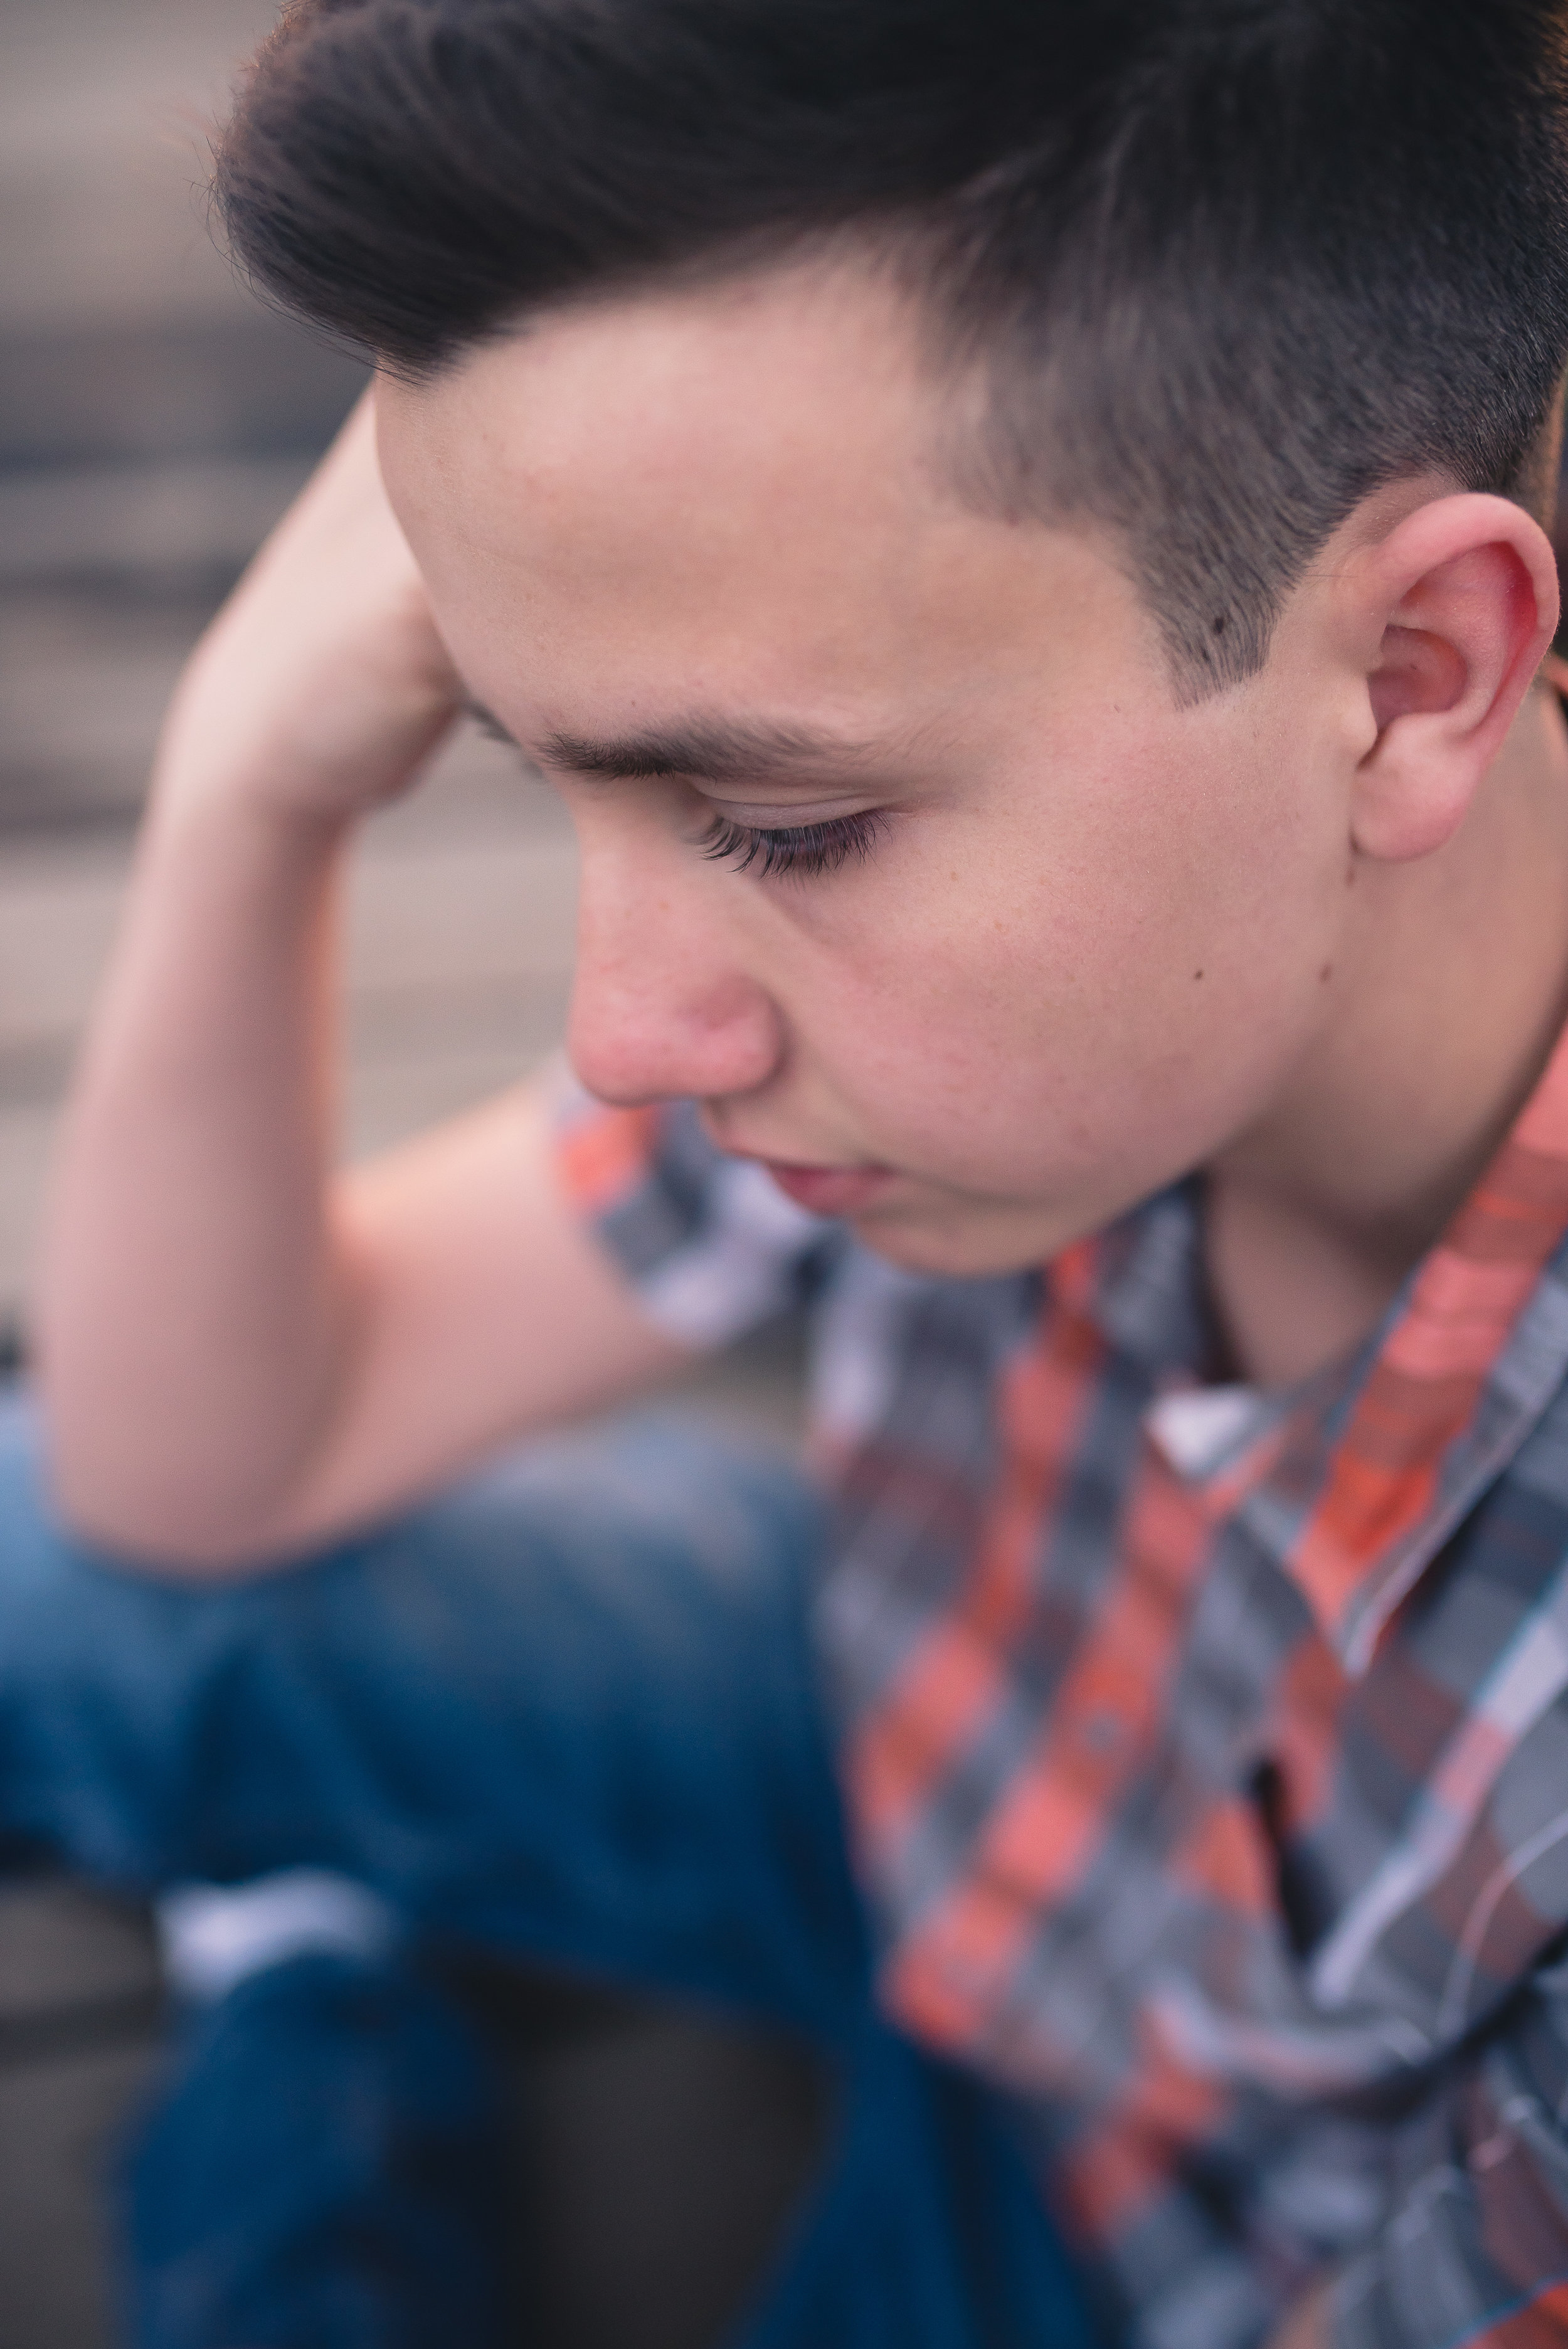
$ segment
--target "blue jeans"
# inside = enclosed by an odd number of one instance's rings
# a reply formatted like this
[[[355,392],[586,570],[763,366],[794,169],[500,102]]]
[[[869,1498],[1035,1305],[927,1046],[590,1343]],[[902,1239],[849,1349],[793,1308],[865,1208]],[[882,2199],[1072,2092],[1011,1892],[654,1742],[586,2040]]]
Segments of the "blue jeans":
[[[789,1464],[664,1417],[526,1450],[397,1523],[310,1563],[233,1586],[200,1590],[119,1570],[72,1545],[48,1519],[25,1413],[0,1411],[0,1827],[119,1885],[242,1881],[279,1868],[325,1868],[374,1888],[406,1923],[412,1950],[428,1934],[708,2005],[792,2031],[817,2048],[836,2082],[836,2119],[820,2175],[736,2342],[763,2349],[1082,2349],[1091,2335],[1001,2098],[900,2037],[874,2005],[867,1924],[851,1875],[808,1622],[809,1582],[823,1534],[818,1502]],[[195,2028],[184,2071],[153,2121],[134,2172],[135,2326],[150,2349],[484,2349],[502,2337],[489,2228],[495,2120],[484,2062],[461,2016],[412,1964],[312,1958],[251,1979]]]

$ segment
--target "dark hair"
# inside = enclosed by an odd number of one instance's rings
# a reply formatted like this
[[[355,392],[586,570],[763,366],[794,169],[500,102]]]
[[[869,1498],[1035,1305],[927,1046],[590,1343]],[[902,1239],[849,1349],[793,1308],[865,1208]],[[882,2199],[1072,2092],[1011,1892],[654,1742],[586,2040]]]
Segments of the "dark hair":
[[[218,153],[217,187],[234,249],[266,289],[403,371],[426,374],[543,304],[686,272],[748,266],[846,232],[913,269],[950,356],[989,366],[989,420],[965,463],[969,492],[1022,514],[1096,517],[1118,529],[1189,698],[1260,667],[1284,597],[1327,537],[1373,488],[1422,471],[1546,504],[1542,452],[1568,353],[1568,5],[1554,0],[297,0],[259,57]]]

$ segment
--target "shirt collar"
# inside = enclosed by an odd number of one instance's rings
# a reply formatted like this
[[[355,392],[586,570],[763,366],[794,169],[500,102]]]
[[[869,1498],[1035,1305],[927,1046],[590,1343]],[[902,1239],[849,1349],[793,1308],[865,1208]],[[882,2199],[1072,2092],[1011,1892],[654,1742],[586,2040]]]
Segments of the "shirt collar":
[[[1259,1398],[1255,1413],[1234,1407],[1226,1437],[1190,1479],[1216,1516],[1240,1518],[1291,1577],[1347,1671],[1365,1671],[1388,1618],[1535,1424],[1568,1373],[1568,1035],[1565,1031],[1504,1143],[1437,1245],[1413,1271],[1379,1328],[1354,1357],[1282,1397]],[[1139,1363],[1159,1393],[1195,1384],[1212,1342],[1202,1291],[1197,1186],[1186,1183],[1162,1194],[1104,1235],[1078,1272],[1083,1299],[1115,1350]]]

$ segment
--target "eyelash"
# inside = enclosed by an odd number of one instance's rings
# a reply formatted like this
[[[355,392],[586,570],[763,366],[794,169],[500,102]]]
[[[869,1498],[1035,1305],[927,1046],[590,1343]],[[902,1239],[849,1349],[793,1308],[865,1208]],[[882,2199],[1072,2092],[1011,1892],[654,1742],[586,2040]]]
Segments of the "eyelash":
[[[784,873],[807,877],[835,872],[852,858],[864,862],[871,854],[886,821],[879,811],[867,812],[789,829],[754,829],[717,816],[698,843],[705,856],[714,861],[733,863],[738,871],[756,870],[761,877]]]

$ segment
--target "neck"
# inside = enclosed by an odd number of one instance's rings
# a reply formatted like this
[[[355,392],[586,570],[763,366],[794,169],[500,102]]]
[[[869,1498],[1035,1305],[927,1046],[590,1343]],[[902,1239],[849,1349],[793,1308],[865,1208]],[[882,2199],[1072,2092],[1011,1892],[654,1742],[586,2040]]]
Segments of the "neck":
[[[1336,1002],[1268,1117],[1216,1159],[1206,1178],[1205,1255],[1212,1294],[1232,1373],[1266,1386],[1290,1385],[1347,1353],[1376,1326],[1408,1272],[1438,1238],[1508,1132],[1545,1064],[1568,1010],[1568,735],[1555,698],[1532,692],[1460,831],[1443,851],[1410,865],[1362,864]]]

